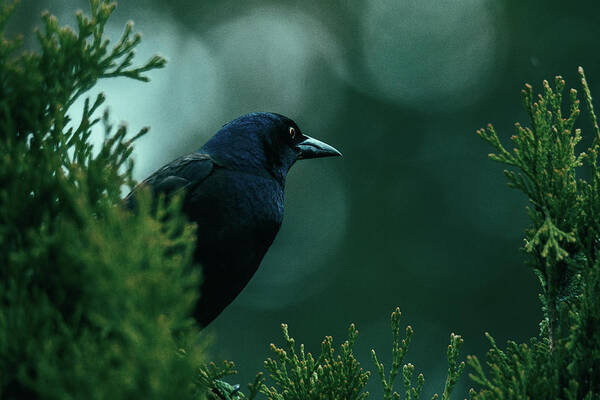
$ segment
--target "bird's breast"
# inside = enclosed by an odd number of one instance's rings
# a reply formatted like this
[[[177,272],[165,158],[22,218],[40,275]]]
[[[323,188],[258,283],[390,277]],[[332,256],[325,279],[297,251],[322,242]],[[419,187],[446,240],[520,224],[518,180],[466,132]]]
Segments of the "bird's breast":
[[[277,234],[283,218],[283,189],[279,183],[271,178],[222,169],[218,169],[197,188],[191,192],[185,202],[186,212],[191,219],[198,224],[198,245],[206,248],[205,252],[217,254],[222,257],[230,258],[242,253],[247,257],[255,258],[259,262]],[[205,232],[202,227],[212,227]]]

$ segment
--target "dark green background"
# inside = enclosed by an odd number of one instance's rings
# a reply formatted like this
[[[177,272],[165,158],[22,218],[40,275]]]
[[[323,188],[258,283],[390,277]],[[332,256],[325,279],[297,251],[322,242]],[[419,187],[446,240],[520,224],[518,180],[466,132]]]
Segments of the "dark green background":
[[[235,382],[247,383],[261,367],[271,342],[281,344],[279,323],[288,322],[292,336],[317,353],[323,336],[332,334],[340,344],[351,321],[361,330],[356,351],[365,368],[372,369],[369,350],[374,347],[389,365],[390,349],[389,314],[398,305],[416,333],[407,359],[426,375],[426,394],[441,390],[446,369],[445,354],[450,331],[464,336],[463,354],[483,355],[488,346],[483,333],[488,331],[502,344],[508,339],[523,341],[536,334],[541,314],[537,298],[538,287],[532,272],[525,266],[519,250],[526,221],[524,196],[507,188],[499,166],[486,159],[490,149],[475,134],[475,130],[492,121],[504,139],[511,135],[515,120],[527,122],[520,106],[519,89],[528,81],[539,91],[541,81],[562,73],[569,87],[577,86],[576,67],[583,65],[595,94],[600,90],[599,13],[595,2],[461,0],[285,1],[121,1],[106,34],[116,39],[126,20],[133,19],[144,37],[139,56],[144,59],[157,52],[169,58],[167,69],[151,73],[152,84],[122,81],[101,83],[116,121],[127,121],[132,131],[149,124],[153,131],[137,144],[135,177],[141,179],[173,158],[196,149],[226,121],[250,111],[274,111],[293,117],[304,131],[341,149],[345,158],[299,162],[289,174],[286,191],[286,216],[280,233],[250,285],[208,329],[215,336],[214,359],[234,359],[241,371]],[[85,1],[22,1],[10,30],[31,33],[42,9],[50,9],[64,23],[75,25],[73,14],[76,9],[89,10]],[[374,377],[368,388],[374,394],[381,393]],[[472,384],[464,376],[459,392]]]

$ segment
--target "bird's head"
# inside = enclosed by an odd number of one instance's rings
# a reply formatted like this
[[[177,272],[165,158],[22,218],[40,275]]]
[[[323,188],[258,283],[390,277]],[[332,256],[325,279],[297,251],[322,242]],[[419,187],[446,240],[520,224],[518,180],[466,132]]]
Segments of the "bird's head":
[[[330,145],[303,134],[295,122],[289,118],[279,114],[263,112],[258,112],[244,115],[224,125],[200,150],[209,154],[217,161],[231,168],[238,168],[250,171],[262,173],[267,172],[283,183],[290,167],[294,164],[296,160],[334,156],[341,156],[340,152]]]

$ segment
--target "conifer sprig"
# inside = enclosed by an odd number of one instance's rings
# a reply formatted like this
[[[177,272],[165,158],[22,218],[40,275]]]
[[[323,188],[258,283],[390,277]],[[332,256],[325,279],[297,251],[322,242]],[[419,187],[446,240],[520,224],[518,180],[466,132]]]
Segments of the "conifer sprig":
[[[353,347],[358,334],[353,324],[349,327],[348,338],[340,347],[339,354],[334,350],[332,337],[328,336],[322,342],[320,356],[316,359],[309,353],[305,353],[304,346],[300,345],[299,354],[295,348],[295,340],[289,336],[287,325],[283,324],[282,329],[286,344],[285,348],[279,348],[272,344],[271,349],[276,357],[265,360],[265,367],[270,374],[275,386],[261,385],[261,393],[273,400],[318,399],[338,399],[359,400],[368,398],[368,393],[363,391],[369,377],[369,372],[363,371],[353,354]]]
[[[82,111],[72,109],[73,101],[103,77],[126,77],[144,80],[143,72],[165,65],[156,57],[139,67],[134,65],[133,51],[139,40],[128,27],[121,41],[111,51],[103,35],[104,27],[114,8],[114,3],[92,0],[90,18],[77,13],[78,31],[59,25],[57,19],[48,12],[42,16],[43,29],[37,31],[39,51],[18,53],[21,39],[10,40],[0,34],[0,275],[0,398],[98,398],[193,399],[193,392],[208,389],[193,380],[193,371],[202,358],[200,349],[190,345],[197,330],[187,317],[197,298],[198,273],[189,273],[194,245],[194,230],[180,214],[178,202],[152,210],[149,193],[140,195],[139,211],[135,216],[120,207],[122,185],[132,185],[132,142],[147,129],[128,139],[126,127],[113,128],[107,111],[98,117],[105,95],[85,100]],[[105,141],[94,150],[90,141],[91,128],[100,122],[105,126]],[[4,27],[15,4],[0,0],[0,29]],[[83,119],[76,127],[71,124],[68,111],[81,113]]]
[[[526,231],[524,250],[528,256],[528,262],[538,277],[542,291],[540,297],[544,314],[539,336],[528,345],[509,341],[506,350],[501,350],[488,334],[492,346],[487,356],[487,373],[476,357],[469,357],[468,362],[473,369],[472,379],[480,386],[480,390],[470,392],[473,399],[536,398],[596,398],[600,393],[600,339],[597,333],[600,328],[600,190],[600,169],[597,162],[600,139],[600,131],[593,106],[591,92],[581,66],[579,72],[585,100],[594,131],[594,140],[586,152],[577,152],[576,145],[581,141],[582,131],[574,126],[580,112],[577,91],[570,89],[567,109],[564,113],[562,95],[566,82],[560,77],[556,77],[554,89],[544,80],[541,95],[534,97],[532,86],[526,85],[523,91],[523,105],[529,116],[531,128],[516,124],[516,134],[510,138],[516,146],[511,153],[505,149],[492,126],[478,131],[479,135],[497,150],[489,157],[515,169],[505,172],[510,186],[519,189],[529,198],[531,205],[527,210],[532,224]],[[591,178],[587,180],[578,176],[578,169],[585,165],[589,170]]]

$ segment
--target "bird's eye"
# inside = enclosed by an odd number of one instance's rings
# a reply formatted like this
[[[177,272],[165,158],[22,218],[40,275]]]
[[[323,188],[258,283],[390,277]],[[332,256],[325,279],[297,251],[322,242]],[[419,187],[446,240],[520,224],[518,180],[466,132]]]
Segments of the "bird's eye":
[[[294,139],[296,135],[296,132],[294,127],[289,127],[289,134],[292,139]]]

